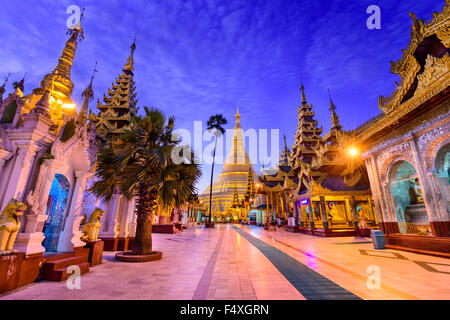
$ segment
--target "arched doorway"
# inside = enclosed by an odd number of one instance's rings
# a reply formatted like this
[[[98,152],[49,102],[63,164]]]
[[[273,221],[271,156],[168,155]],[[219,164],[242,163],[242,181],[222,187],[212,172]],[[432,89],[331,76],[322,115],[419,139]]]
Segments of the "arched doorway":
[[[437,152],[435,162],[436,174],[438,178],[439,186],[442,197],[446,206],[447,216],[450,217],[450,157],[450,143],[445,145]]]
[[[70,186],[69,182],[65,176],[60,174],[56,174],[51,186],[51,188],[48,199],[46,214],[48,217],[44,225],[44,233],[45,237],[43,244],[47,252],[56,252],[59,238],[62,228],[64,220],[67,204]]]
[[[421,187],[416,170],[408,161],[399,161],[393,165],[390,174],[390,183],[392,196],[395,204],[395,210],[400,232],[405,233],[424,235],[431,235],[431,229],[423,199]]]

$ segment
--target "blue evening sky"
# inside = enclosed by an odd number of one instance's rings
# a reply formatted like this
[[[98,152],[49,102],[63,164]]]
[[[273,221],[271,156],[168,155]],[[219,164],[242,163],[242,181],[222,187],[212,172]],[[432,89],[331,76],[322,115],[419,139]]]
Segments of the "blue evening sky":
[[[246,129],[255,128],[280,129],[286,133],[289,147],[293,142],[297,121],[297,108],[300,102],[299,86],[301,76],[306,89],[307,100],[313,104],[317,118],[326,132],[330,125],[327,87],[330,90],[343,126],[348,130],[378,113],[377,103],[378,95],[390,95],[399,76],[390,74],[390,60],[397,60],[408,43],[411,23],[408,11],[412,11],[420,18],[430,20],[433,11],[441,11],[444,0],[358,0],[315,1],[293,0],[198,0],[194,1],[168,0],[111,0],[105,1],[3,0],[0,11],[0,81],[11,71],[11,82],[19,80],[26,71],[25,93],[30,93],[39,83],[43,76],[54,68],[67,37],[66,32],[67,7],[74,4],[86,8],[84,21],[85,39],[79,45],[72,71],[72,79],[75,85],[73,99],[80,102],[80,93],[87,85],[96,60],[99,64],[94,84],[95,100],[101,98],[121,70],[129,54],[129,47],[137,31],[137,47],[135,55],[135,77],[140,105],[154,106],[177,117],[177,127],[193,130],[193,120],[207,120],[210,115],[220,112],[229,120],[229,128],[233,127],[236,105],[240,108],[242,126]],[[367,7],[374,4],[381,7],[381,30],[370,30],[366,28]],[[198,188],[202,191],[208,184],[210,167],[204,165],[204,176]],[[221,166],[217,167],[216,174],[220,173]]]

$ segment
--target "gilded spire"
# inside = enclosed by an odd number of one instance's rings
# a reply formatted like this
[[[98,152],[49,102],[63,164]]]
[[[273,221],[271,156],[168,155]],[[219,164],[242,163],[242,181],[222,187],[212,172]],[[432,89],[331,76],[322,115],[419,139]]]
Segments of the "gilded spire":
[[[342,127],[340,124],[338,116],[336,112],[336,107],[332,100],[329,88],[328,90],[330,102],[329,110],[331,111],[331,119],[332,125],[331,130],[334,131],[339,131],[343,128]]]
[[[238,107],[237,106],[237,110],[235,115],[236,121],[235,128],[240,128],[240,115]]]
[[[81,23],[84,13],[84,9],[83,9],[79,22],[66,32],[71,36],[67,41],[59,59],[58,63],[52,72],[46,75],[40,83],[40,87],[33,90],[33,94],[42,94],[49,88],[53,97],[54,96],[56,100],[71,103],[71,96],[74,86],[71,80],[71,70],[77,47],[78,42],[84,39],[84,34]]]
[[[300,90],[301,88],[302,103],[306,103],[306,97],[304,89],[304,86],[302,80],[301,81],[301,85]]]
[[[284,148],[281,154],[279,164],[281,166],[288,166],[289,164],[289,159],[290,151],[288,147],[287,148],[286,136],[284,133]]]
[[[97,63],[96,61],[94,68],[89,85],[88,86],[82,93],[81,95],[83,99],[83,102],[80,109],[80,116],[83,114],[85,116],[87,115],[89,106],[89,102],[93,100],[94,96],[93,88],[92,87],[93,81],[95,74],[97,71],[96,66],[97,68]]]
[[[134,40],[131,46],[130,45],[131,51],[130,56],[128,57],[125,67],[126,71],[127,70],[133,71],[134,69],[134,52],[136,48],[136,35],[134,39]]]

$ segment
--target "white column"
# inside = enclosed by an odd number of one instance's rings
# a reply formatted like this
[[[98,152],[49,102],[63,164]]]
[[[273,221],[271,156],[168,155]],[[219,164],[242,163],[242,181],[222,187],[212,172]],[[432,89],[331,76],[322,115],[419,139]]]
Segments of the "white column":
[[[428,172],[428,176],[431,192],[433,196],[434,205],[438,212],[437,211],[436,216],[440,217],[437,219],[440,221],[448,221],[449,217],[448,212],[449,212],[448,203],[445,196],[441,193],[446,191],[441,189],[439,178],[432,172]]]
[[[80,239],[83,233],[80,230],[80,223],[83,218],[81,214],[83,203],[83,199],[87,181],[90,176],[90,173],[85,171],[75,171],[76,181],[73,191],[69,210],[64,224],[64,228],[61,233],[59,238],[57,250],[59,252],[68,252],[73,251],[73,248],[77,247],[81,247],[86,244]]]
[[[424,202],[428,216],[429,222],[436,221],[438,220],[438,213],[439,209],[434,206],[432,199],[432,193],[429,186],[423,167],[424,161],[421,159],[418,148],[416,144],[416,140],[415,137],[409,141],[413,156],[416,163],[416,167],[419,180],[421,185]]]
[[[0,211],[2,211],[10,200],[14,198],[21,200],[25,198],[23,194],[27,185],[30,173],[34,160],[36,154],[39,148],[38,146],[31,144],[17,144],[18,150],[18,154],[14,160],[15,162],[11,172],[10,178],[7,187],[7,189],[3,198],[1,206]]]
[[[119,221],[117,237],[125,237],[129,236],[129,227],[131,215],[132,215],[134,198],[128,199],[124,198],[123,196],[122,207],[121,205],[121,210],[118,221]]]
[[[137,218],[136,209],[136,204],[138,197],[136,196],[135,195],[132,199],[132,204],[131,217],[130,222],[128,226],[128,236],[131,237],[135,237],[136,229]]]
[[[122,201],[122,196],[119,194],[114,194],[111,199],[107,204],[106,207],[104,220],[103,227],[99,235],[101,237],[117,237],[118,218],[121,208]]]
[[[43,231],[44,222],[47,218],[46,211],[47,203],[52,183],[55,173],[48,163],[41,164],[41,166],[37,183],[34,190],[27,196],[27,201],[30,207],[29,214],[25,215],[25,220],[23,232],[20,232],[17,237],[14,249],[29,255],[45,252],[45,248],[41,245],[45,237]]]

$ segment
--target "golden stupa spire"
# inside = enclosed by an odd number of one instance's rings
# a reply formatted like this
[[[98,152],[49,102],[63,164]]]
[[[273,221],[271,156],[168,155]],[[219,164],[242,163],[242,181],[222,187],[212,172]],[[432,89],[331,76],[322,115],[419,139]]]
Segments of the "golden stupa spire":
[[[130,45],[131,51],[130,56],[128,57],[125,67],[126,71],[127,70],[133,71],[134,69],[134,52],[136,48],[136,34],[133,42],[131,46]]]
[[[235,128],[240,128],[240,115],[238,107],[237,106],[237,110],[235,116],[236,119]]]
[[[81,23],[84,13],[84,7],[77,24],[70,28],[67,32],[70,36],[65,45],[60,57],[57,65],[51,73],[47,74],[41,82],[40,87],[33,90],[33,94],[43,94],[47,89],[51,89],[51,96],[63,103],[71,103],[71,96],[74,86],[71,80],[71,67],[72,67],[78,42],[85,38]]]

